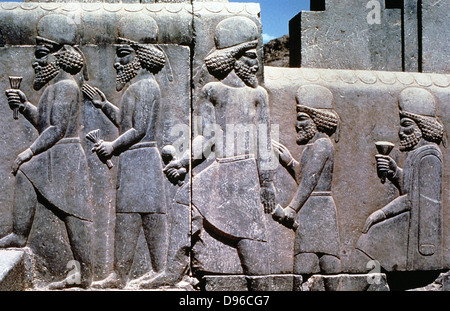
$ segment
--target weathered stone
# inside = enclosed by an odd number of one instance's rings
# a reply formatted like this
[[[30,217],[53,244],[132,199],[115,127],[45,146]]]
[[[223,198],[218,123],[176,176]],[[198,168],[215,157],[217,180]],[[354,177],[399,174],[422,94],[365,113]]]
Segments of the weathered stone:
[[[448,51],[450,48],[450,33],[448,25],[448,21],[450,20],[450,3],[447,1],[421,1],[421,28],[422,70],[423,72],[446,73],[450,73],[450,63],[448,59]]]
[[[94,228],[93,245],[95,277],[101,279],[108,275],[113,265],[115,212],[115,190],[118,162],[113,158],[114,168],[108,169],[94,153],[86,152],[92,189],[95,194],[93,224]],[[179,133],[172,132],[174,125],[187,127],[189,116],[189,74],[190,70],[189,55],[189,48],[175,45],[160,45],[167,57],[167,64],[157,77],[158,83],[163,90],[162,99],[163,105],[168,108],[163,110],[161,121],[157,127],[162,130],[157,137],[158,145],[163,146],[171,143],[178,138]],[[57,280],[71,271],[67,264],[73,260],[63,222],[39,204],[35,217],[34,225],[30,233],[29,245],[37,255],[36,269],[43,279],[48,281]],[[88,26],[77,34],[87,45],[81,45],[85,58],[89,60],[87,72],[91,78],[89,83],[99,88],[113,100],[119,100],[121,94],[116,92],[114,86],[115,71],[113,67],[115,52],[114,46],[104,45],[108,36],[113,40],[118,40],[115,36],[116,30],[112,32],[92,32]],[[91,130],[100,129],[104,140],[111,140],[117,137],[118,132],[114,125],[97,111],[88,98],[84,98],[80,116],[84,127],[80,134],[83,150],[90,150],[93,144],[83,137]],[[98,13],[96,22],[112,23],[110,29],[121,19],[114,16],[114,7],[106,6],[102,9],[92,6],[85,6],[78,17],[88,23],[90,14]],[[150,269],[151,260],[142,237],[139,237],[136,258],[131,274],[138,277]],[[13,57],[20,51],[24,55],[20,58],[32,60],[34,49],[21,46],[29,43],[25,40],[16,43],[12,38],[18,38],[18,34],[8,33],[6,53],[1,54],[7,56],[9,52]],[[20,88],[30,95],[30,100],[35,101],[39,100],[39,93],[35,95],[29,88],[33,75],[31,66],[22,65],[20,69],[8,64],[9,70],[28,75]],[[18,129],[16,131],[29,138],[23,139],[19,136],[18,153],[37,138],[25,122],[15,122],[14,126],[25,127],[26,131]],[[177,24],[171,23],[169,33],[165,33],[166,21],[160,28],[160,40],[183,42],[182,38],[176,35]],[[36,5],[30,10],[23,10],[16,8],[15,15],[28,16],[28,20],[36,19],[40,14],[44,15],[47,7]],[[2,208],[9,206],[2,217],[2,236],[10,232],[12,223],[12,211],[10,203],[2,205]],[[12,182],[15,180],[8,177],[11,160],[7,164],[10,155],[5,155],[4,171],[9,189],[5,195],[12,201],[14,190]],[[57,4],[56,9],[72,18],[70,6],[79,4]],[[189,10],[182,8],[177,9],[180,25],[186,21],[190,22],[191,18],[183,20],[184,13],[190,16]],[[167,205],[176,191],[164,178],[164,187],[168,187]],[[121,16],[134,14],[130,9],[125,10],[123,5],[119,5],[118,9],[124,12]],[[170,101],[169,94],[178,99],[176,104],[169,107],[166,103]],[[151,19],[150,15],[143,14],[140,21]],[[25,29],[30,25],[24,23],[19,29]],[[174,10],[169,9],[165,12],[170,16]],[[182,216],[189,221],[189,213]],[[190,27],[183,27],[183,31],[189,31]],[[2,62],[8,61],[8,57],[2,58]],[[15,43],[20,44],[14,47],[8,46]],[[157,11],[167,8],[166,4]],[[185,225],[183,231],[189,232]],[[96,37],[101,33],[105,37]],[[20,64],[10,60],[11,64]],[[36,12],[42,8],[41,14]],[[4,89],[11,88],[6,85]],[[146,10],[149,14],[152,10]]]
[[[22,251],[6,250],[0,250],[0,291],[20,291],[26,289],[26,276],[24,260],[24,255]]]
[[[374,273],[372,274],[342,274],[326,276],[328,275],[315,275],[309,278],[303,285],[304,291],[389,291],[389,287],[387,283],[386,275],[382,273]]]
[[[250,278],[269,278],[269,282],[271,282],[272,286],[271,290],[276,291],[301,291],[300,284],[302,284],[302,280],[303,280],[301,275],[283,274],[276,274],[266,277],[251,277],[243,275],[206,275],[201,279],[204,283],[204,290],[209,291],[248,291],[248,282],[251,282]]]
[[[415,288],[436,280],[436,288],[446,288],[445,278],[436,279],[437,274],[450,268],[448,157],[444,128],[448,128],[450,77],[442,73],[401,73],[401,69],[421,67],[413,58],[420,56],[420,20],[412,18],[433,8],[388,2],[382,8],[381,25],[367,23],[368,8],[354,2],[355,19],[339,28],[356,36],[353,40],[331,30],[345,9],[330,1],[317,2],[303,18],[314,27],[328,22],[328,35],[319,28],[318,47],[334,38],[327,52],[336,62],[321,61],[326,68],[263,68],[260,8],[257,4],[198,1],[154,1],[139,3],[63,3],[49,2],[0,3],[0,62],[5,68],[0,85],[5,90],[0,117],[4,125],[0,131],[0,244],[4,247],[20,247],[24,254],[9,274],[25,273],[17,279],[35,289],[73,287],[143,289],[264,290],[290,291],[311,290],[388,290],[390,281],[396,290],[403,275],[425,276]],[[398,51],[398,29],[403,29],[403,55],[386,60],[392,51]],[[385,71],[329,69],[341,66],[352,68],[381,68]],[[344,62],[332,55],[349,55]],[[338,44],[345,44],[349,49],[341,52]]]
[[[402,71],[402,52],[401,13],[399,9],[385,9],[385,1],[370,1],[349,0],[345,1],[325,0],[325,11],[302,11],[289,22],[290,36],[290,67],[297,67],[344,69]],[[376,10],[377,16],[372,16],[371,10]],[[376,22],[368,21],[375,18]],[[374,3],[375,8],[370,5]]]
[[[374,143],[381,140],[389,141],[399,146],[398,129],[399,121],[398,94],[407,87],[419,87],[432,93],[437,105],[436,115],[446,127],[448,123],[448,89],[450,80],[447,75],[429,74],[417,74],[394,72],[337,70],[321,69],[297,69],[265,67],[265,85],[271,99],[271,124],[279,124],[280,141],[293,155],[305,153],[306,147],[297,145],[296,124],[296,102],[295,95],[299,86],[313,84],[327,87],[334,94],[334,109],[341,119],[338,144],[334,143],[335,152],[332,189],[333,198],[336,205],[341,245],[342,272],[347,273],[359,273],[369,271],[368,262],[377,258],[370,258],[355,248],[368,216],[394,199],[399,195],[397,188],[388,182],[383,185],[377,175],[375,156],[378,152]],[[448,209],[442,208],[442,214],[436,213],[437,219],[441,218],[441,224],[434,229],[442,229],[442,244],[436,243],[436,257],[422,256],[431,270],[449,267],[449,240],[447,235],[449,216]],[[387,236],[379,236],[377,241],[371,240],[391,263],[381,267],[399,268],[403,257],[398,257],[392,247],[386,248],[386,241],[401,245],[409,224],[405,228],[392,226],[396,230]],[[277,202],[283,206],[287,206],[294,196],[297,186],[288,172],[280,165],[275,175],[277,191]],[[448,170],[444,164],[442,179],[443,183],[441,193],[442,207],[448,205]],[[271,246],[279,249],[294,243],[292,235],[286,235],[284,240],[280,238],[276,246]],[[404,163],[406,155],[395,147],[391,154],[397,163]],[[294,254],[289,251],[272,254],[272,261],[277,262],[277,258],[290,257]],[[435,266],[433,258],[439,258],[437,249],[441,249],[443,261]],[[448,148],[440,147],[444,161],[448,154]],[[411,251],[419,246],[405,245]],[[355,183],[355,175],[348,172],[360,172]],[[409,217],[407,212],[396,217]],[[417,228],[418,222],[413,222],[411,226]]]

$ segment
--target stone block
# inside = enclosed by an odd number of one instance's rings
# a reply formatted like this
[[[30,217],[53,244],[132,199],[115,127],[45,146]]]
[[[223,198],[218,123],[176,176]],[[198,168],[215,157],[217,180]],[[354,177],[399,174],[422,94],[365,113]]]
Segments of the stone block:
[[[381,273],[377,273],[373,274],[358,274],[320,275],[314,275],[307,280],[303,285],[304,291],[389,291],[389,287],[387,283],[386,275]]]
[[[334,1],[326,1],[325,11],[302,11],[289,22],[290,43],[290,67],[297,67],[341,69],[368,70],[402,71],[402,46],[401,9],[385,9],[385,1],[372,1],[377,3],[376,9],[380,22],[369,23],[367,18],[372,18],[371,12],[372,8],[366,8],[367,1],[352,0],[343,2]]]
[[[386,226],[391,220],[393,230],[391,235],[378,235],[379,241],[370,239],[372,246],[379,245],[379,255],[384,254],[384,261],[376,257],[370,258],[364,253],[356,249],[368,216],[398,197],[400,192],[388,181],[383,185],[378,177],[375,156],[378,152],[374,142],[385,140],[393,142],[395,146],[399,145],[399,119],[398,96],[403,89],[410,87],[418,87],[429,91],[435,98],[438,109],[436,113],[444,126],[448,128],[448,96],[450,81],[448,75],[374,71],[281,68],[265,67],[265,84],[270,96],[271,125],[279,125],[279,142],[289,149],[294,158],[304,152],[305,146],[296,144],[296,104],[295,95],[299,87],[306,85],[321,85],[329,89],[333,94],[335,111],[340,117],[339,142],[333,142],[335,149],[335,163],[332,182],[332,196],[336,205],[341,248],[342,271],[346,273],[363,273],[368,271],[367,263],[371,260],[379,260],[382,268],[388,271],[423,270],[445,269],[449,264],[449,245],[448,232],[449,228],[448,195],[448,181],[449,171],[446,165],[442,166],[442,210],[435,215],[442,220],[436,223],[436,229],[439,233],[436,242],[434,255],[421,257],[425,262],[420,263],[420,259],[407,260],[406,250],[419,253],[417,246],[407,245],[405,240],[400,241],[401,233],[411,225],[406,220],[409,216],[406,212],[386,221]],[[275,175],[278,203],[284,207],[292,200],[298,187],[288,172],[280,164]],[[273,254],[271,258],[276,262],[284,258],[292,258],[293,254],[288,249],[294,244],[294,235],[288,235],[273,244],[274,250],[285,247],[286,251]],[[395,147],[391,155],[400,166],[404,165],[407,155]],[[401,246],[401,253],[386,245],[387,241],[394,242]],[[440,151],[444,160],[449,157],[448,149],[441,146]],[[379,230],[376,224],[371,230]]]
[[[425,72],[444,73],[448,74],[450,71],[450,62],[448,58],[448,51],[450,47],[450,33],[448,25],[448,22],[450,18],[450,3],[447,1],[422,1],[421,14],[421,24],[422,28],[421,30],[422,40],[421,44],[422,50],[422,71]]]
[[[271,283],[271,291],[300,291],[303,278],[299,275],[285,274],[275,274],[269,276],[251,277],[243,275],[205,275],[202,279],[205,291],[247,291],[249,279],[255,278],[266,279]]]
[[[21,291],[25,289],[26,285],[26,275],[24,259],[24,255],[22,251],[10,250],[0,250],[0,291]]]

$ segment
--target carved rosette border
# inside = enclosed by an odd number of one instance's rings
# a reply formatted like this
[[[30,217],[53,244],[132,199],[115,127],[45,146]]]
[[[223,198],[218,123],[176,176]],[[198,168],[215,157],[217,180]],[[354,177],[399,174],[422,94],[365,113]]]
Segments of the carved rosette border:
[[[253,3],[232,3],[210,2],[195,2],[193,5],[189,3],[160,3],[144,4],[104,3],[68,3],[46,2],[0,2],[0,8],[4,10],[23,10],[28,11],[41,9],[45,11],[51,11],[60,10],[70,12],[76,11],[93,12],[103,10],[109,12],[118,12],[122,11],[129,12],[139,12],[145,10],[154,13],[165,11],[166,12],[175,14],[184,11],[190,13],[197,13],[203,11],[214,13],[222,13],[226,11],[231,14],[245,14],[256,15],[260,13],[260,5]]]
[[[378,83],[389,85],[399,83],[405,86],[413,86],[428,87],[435,86],[441,88],[446,88],[450,86],[450,75],[446,74],[423,73],[403,72],[377,71],[353,70],[302,68],[282,68],[265,66],[265,79],[269,81],[280,81],[284,80],[290,82],[304,80],[311,82],[315,82],[321,80],[328,82],[343,82],[347,84],[352,84],[361,83],[367,85]]]

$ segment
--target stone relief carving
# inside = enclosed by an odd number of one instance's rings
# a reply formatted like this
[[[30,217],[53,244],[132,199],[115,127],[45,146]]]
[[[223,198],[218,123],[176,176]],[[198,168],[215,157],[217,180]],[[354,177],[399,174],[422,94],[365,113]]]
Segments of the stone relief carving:
[[[298,89],[296,97],[297,105],[296,142],[300,145],[306,145],[300,161],[296,161],[288,149],[283,145],[274,141],[273,144],[279,155],[279,161],[299,185],[298,189],[288,206],[278,213],[273,215],[274,219],[288,227],[293,227],[296,232],[294,247],[294,273],[299,274],[325,273],[325,274],[341,272],[340,253],[340,243],[336,208],[331,192],[332,178],[334,163],[334,147],[329,136],[336,134],[336,143],[338,139],[339,116],[333,110],[333,95],[327,88],[317,85],[305,85]]]
[[[381,266],[388,271],[397,270],[426,270],[441,269],[443,265],[442,248],[443,239],[442,216],[442,185],[443,163],[442,153],[439,147],[442,141],[446,145],[443,125],[436,116],[437,107],[435,99],[431,93],[421,88],[411,87],[402,91],[398,98],[400,122],[398,135],[400,139],[399,151],[408,153],[403,169],[389,155],[381,154],[376,155],[377,165],[377,172],[381,179],[386,178],[399,190],[399,196],[384,207],[373,212],[367,219],[363,228],[363,234],[359,239],[357,247],[371,258],[380,262]]]
[[[0,3],[0,47],[12,60],[16,49],[30,49],[30,37],[36,37],[33,87],[37,92],[28,96],[28,72],[6,79],[6,100],[13,113],[0,111],[0,119],[23,131],[16,144],[24,149],[13,163],[14,184],[13,229],[4,236],[6,219],[0,218],[0,248],[21,248],[30,244],[33,228],[52,222],[47,219],[36,220],[40,207],[61,220],[65,234],[59,237],[51,224],[43,236],[53,235],[70,246],[69,252],[55,251],[65,265],[71,254],[76,261],[68,261],[66,277],[55,276],[48,288],[79,286],[86,288],[155,288],[178,286],[183,279],[196,289],[216,290],[224,288],[258,290],[367,290],[367,262],[379,261],[384,271],[447,270],[450,260],[448,249],[448,169],[443,165],[449,152],[438,145],[447,145],[444,127],[447,123],[449,75],[353,70],[263,68],[261,63],[259,5],[215,2],[125,4],[101,3]],[[399,138],[392,135],[394,111],[400,110]],[[0,216],[8,215],[10,202],[0,195]],[[381,281],[369,288],[386,290],[388,277],[376,274]],[[280,125],[282,145],[271,132],[271,125]],[[24,36],[13,35],[26,16],[30,19],[22,29]],[[391,95],[406,87],[393,106]],[[188,148],[174,142],[173,136],[185,141]],[[29,124],[37,130],[36,140],[28,130]],[[29,102],[42,94],[37,107]],[[205,264],[212,258],[226,264]],[[34,140],[28,149],[24,137]],[[351,256],[357,253],[364,267]],[[59,246],[51,245],[40,252],[46,252]],[[9,18],[20,11],[21,19]],[[375,120],[374,115],[383,115],[383,120]],[[6,172],[0,160],[0,173]],[[89,68],[92,80],[87,85]],[[100,34],[100,26],[109,31]]]
[[[92,209],[88,167],[85,154],[80,143],[80,113],[81,97],[77,79],[86,67],[83,55],[76,45],[77,27],[63,15],[44,16],[38,23],[38,36],[36,40],[35,58],[32,63],[35,74],[33,88],[37,91],[45,88],[37,107],[28,101],[25,93],[17,89],[10,89],[5,91],[11,109],[16,110],[35,127],[39,135],[30,147],[18,155],[12,166],[12,172],[16,177],[14,199],[13,232],[0,240],[0,248],[26,246],[37,205],[42,205],[49,209],[64,222],[74,258],[80,263],[81,279],[81,287],[88,287],[92,282],[91,245]],[[71,284],[69,279],[50,284],[50,288],[62,288]]]
[[[265,125],[266,131],[268,122],[267,92],[259,85],[255,75],[259,65],[256,52],[258,29],[252,20],[241,17],[224,19],[217,25],[215,33],[216,50],[206,57],[205,62],[210,73],[221,81],[208,83],[203,87],[198,105],[194,109],[194,115],[198,114],[201,118],[198,131],[192,142],[193,158],[193,165],[197,166],[210,155],[216,160],[192,179],[193,235],[201,235],[201,230],[208,230],[220,240],[224,240],[235,247],[238,251],[245,274],[249,276],[265,276],[270,274],[268,257],[259,255],[265,253],[266,244],[264,212],[269,213],[274,209],[275,196],[270,169],[263,166],[266,160],[252,143],[256,143],[257,135],[253,130],[259,125]],[[190,169],[190,153],[186,153],[180,160],[171,162],[165,169],[166,174],[174,183],[177,174],[174,170],[182,168]],[[235,150],[236,146],[240,145],[242,137],[235,138],[232,131],[228,132],[227,124],[242,124],[251,129],[243,135],[247,137],[240,149]],[[269,289],[268,280],[264,278],[248,277],[249,289]],[[201,253],[201,244],[192,246]],[[217,134],[207,133],[214,129]]]
[[[134,256],[141,226],[142,225],[150,254],[152,269],[147,276],[164,272],[167,255],[167,210],[161,158],[156,141],[157,130],[156,125],[161,109],[161,90],[154,76],[164,67],[166,60],[165,52],[156,46],[144,43],[151,41],[156,42],[158,34],[158,26],[154,20],[147,19],[145,25],[141,25],[147,32],[134,31],[137,29],[136,20],[131,17],[123,17],[119,23],[119,35],[114,66],[116,70],[116,90],[120,91],[128,86],[123,94],[119,108],[108,101],[105,94],[97,88],[95,89],[101,99],[92,101],[93,105],[102,111],[119,130],[119,136],[113,141],[101,141],[92,148],[101,159],[107,160],[114,156],[119,156],[116,207],[116,217],[114,263],[114,272],[105,279],[94,283],[93,287],[115,287],[122,288],[126,285]]]

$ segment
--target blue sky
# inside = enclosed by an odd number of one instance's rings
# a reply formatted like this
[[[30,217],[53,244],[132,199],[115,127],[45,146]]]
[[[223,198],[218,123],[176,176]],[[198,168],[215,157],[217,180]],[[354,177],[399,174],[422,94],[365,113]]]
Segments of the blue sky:
[[[260,3],[261,9],[261,17],[263,28],[263,41],[266,42],[272,39],[280,37],[289,33],[288,26],[289,20],[303,10],[309,10],[310,6],[310,0],[228,0],[231,2],[253,2]],[[0,0],[0,2],[7,1],[17,1],[21,2],[21,0]]]
[[[289,20],[291,19],[301,11],[309,11],[310,7],[310,0],[238,0],[228,0],[231,2],[253,2],[260,3],[261,11],[261,19],[263,27],[263,41],[266,42],[284,35],[289,34]]]

